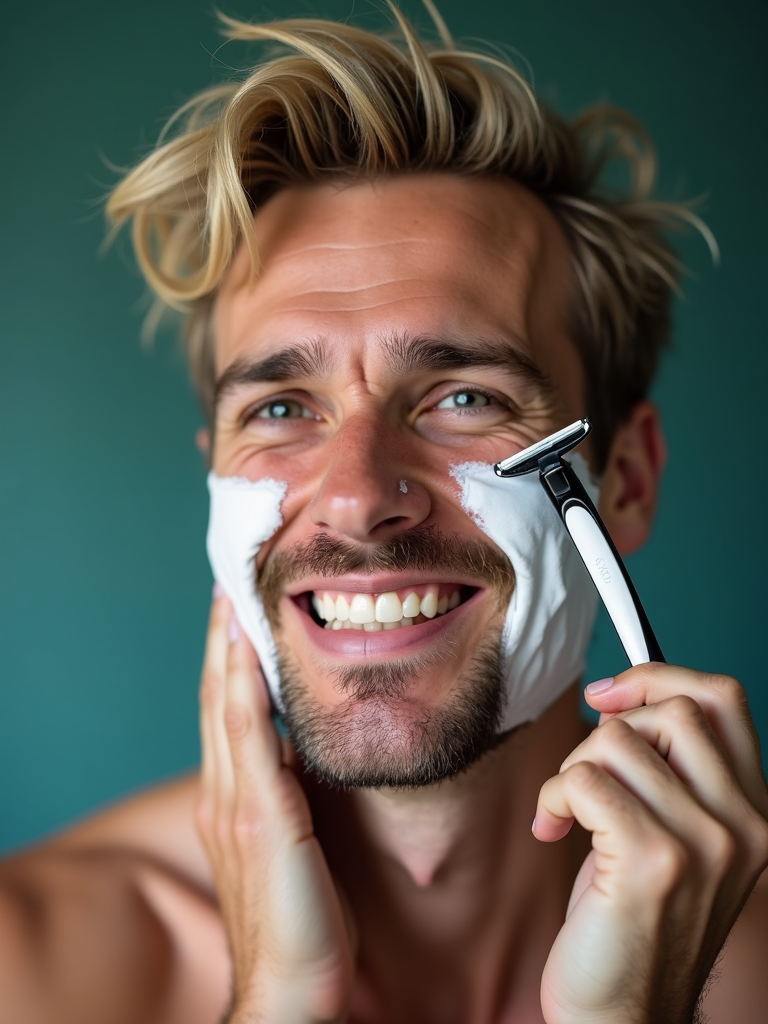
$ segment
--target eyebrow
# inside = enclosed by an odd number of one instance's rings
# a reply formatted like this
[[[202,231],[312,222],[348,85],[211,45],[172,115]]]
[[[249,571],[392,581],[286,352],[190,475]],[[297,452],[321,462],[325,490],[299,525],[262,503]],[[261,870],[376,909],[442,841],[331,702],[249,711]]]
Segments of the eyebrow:
[[[555,388],[551,378],[509,338],[442,339],[424,335],[413,335],[394,333],[382,339],[390,372],[394,375],[466,369],[477,367],[495,367],[512,373],[526,383],[545,393],[553,392]],[[216,382],[214,393],[214,410],[224,398],[241,387],[257,383],[306,380],[329,375],[333,363],[325,339],[320,338],[292,344],[258,361],[242,357],[233,361]]]
[[[301,342],[288,346],[260,360],[253,360],[241,357],[233,361],[220,376],[216,382],[213,399],[214,411],[224,397],[242,386],[258,383],[308,379],[327,375],[331,364],[325,342],[320,339]]]
[[[424,335],[409,336],[394,334],[384,342],[388,352],[390,370],[393,374],[466,369],[476,367],[496,367],[513,373],[527,383],[547,392],[555,390],[553,381],[534,361],[521,350],[522,343],[516,344],[509,338],[485,338],[477,337],[470,340],[440,339]]]

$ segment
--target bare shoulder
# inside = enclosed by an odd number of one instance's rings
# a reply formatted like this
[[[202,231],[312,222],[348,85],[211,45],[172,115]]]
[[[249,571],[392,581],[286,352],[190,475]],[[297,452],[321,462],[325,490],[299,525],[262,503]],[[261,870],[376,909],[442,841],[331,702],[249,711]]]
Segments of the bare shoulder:
[[[176,873],[187,878],[200,889],[214,894],[213,881],[207,857],[195,825],[195,806],[198,790],[198,774],[194,773],[154,787],[114,804],[68,829],[54,840],[52,845],[59,850],[110,850],[136,854],[159,863]]]
[[[768,872],[765,871],[736,923],[712,978],[703,1006],[705,1018],[712,1024],[732,1024],[735,1020],[742,1024],[763,1024],[768,1003],[768,885]]]
[[[6,860],[0,868],[0,1024],[126,1024],[140,1020],[149,1024],[214,1024],[220,1017],[228,995],[229,963],[225,936],[194,824],[195,780],[189,779],[143,794],[83,822],[52,841]]]

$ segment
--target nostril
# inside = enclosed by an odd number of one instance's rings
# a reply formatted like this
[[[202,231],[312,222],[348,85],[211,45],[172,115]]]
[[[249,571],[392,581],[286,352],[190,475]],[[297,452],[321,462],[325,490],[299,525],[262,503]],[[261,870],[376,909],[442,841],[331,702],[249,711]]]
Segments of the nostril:
[[[404,516],[395,516],[382,520],[379,525],[382,526],[390,526],[397,525],[408,522],[408,517]]]

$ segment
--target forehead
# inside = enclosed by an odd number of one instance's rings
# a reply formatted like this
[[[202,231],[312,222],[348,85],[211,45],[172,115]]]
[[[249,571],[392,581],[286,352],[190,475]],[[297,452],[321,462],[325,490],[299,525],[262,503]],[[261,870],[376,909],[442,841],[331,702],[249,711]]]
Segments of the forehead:
[[[251,280],[248,250],[242,245],[221,287],[214,308],[217,373],[244,355],[264,354],[301,339],[356,341],[354,348],[375,348],[376,339],[393,334],[505,336],[518,339],[529,355],[542,357],[538,350],[564,331],[573,277],[566,244],[556,219],[541,201],[516,183],[498,179],[463,178],[447,174],[396,177],[351,185],[336,184],[283,190],[255,215],[253,230],[261,264],[255,278]]]

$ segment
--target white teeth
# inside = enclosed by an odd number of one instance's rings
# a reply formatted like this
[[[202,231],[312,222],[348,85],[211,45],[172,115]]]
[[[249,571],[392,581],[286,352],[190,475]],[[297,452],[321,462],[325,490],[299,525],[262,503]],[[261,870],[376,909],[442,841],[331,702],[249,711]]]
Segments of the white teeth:
[[[350,607],[350,611],[349,615],[350,621],[364,624],[375,622],[375,612],[373,598],[368,594],[356,594],[353,598]]]
[[[377,622],[384,623],[395,623],[401,620],[403,613],[403,606],[398,596],[395,592],[389,592],[378,595],[375,604],[375,616]]]
[[[420,612],[426,617],[432,619],[437,613],[438,608],[437,587],[429,587],[425,596],[421,599]]]
[[[314,610],[325,626],[334,630],[345,629],[365,629],[369,631],[377,631],[383,627],[388,629],[406,626],[442,615],[458,606],[461,600],[459,591],[439,597],[439,585],[429,585],[421,600],[416,592],[410,592],[402,602],[397,593],[393,591],[381,594],[375,599],[369,594],[340,595],[334,599],[329,593],[313,594],[311,599]]]

